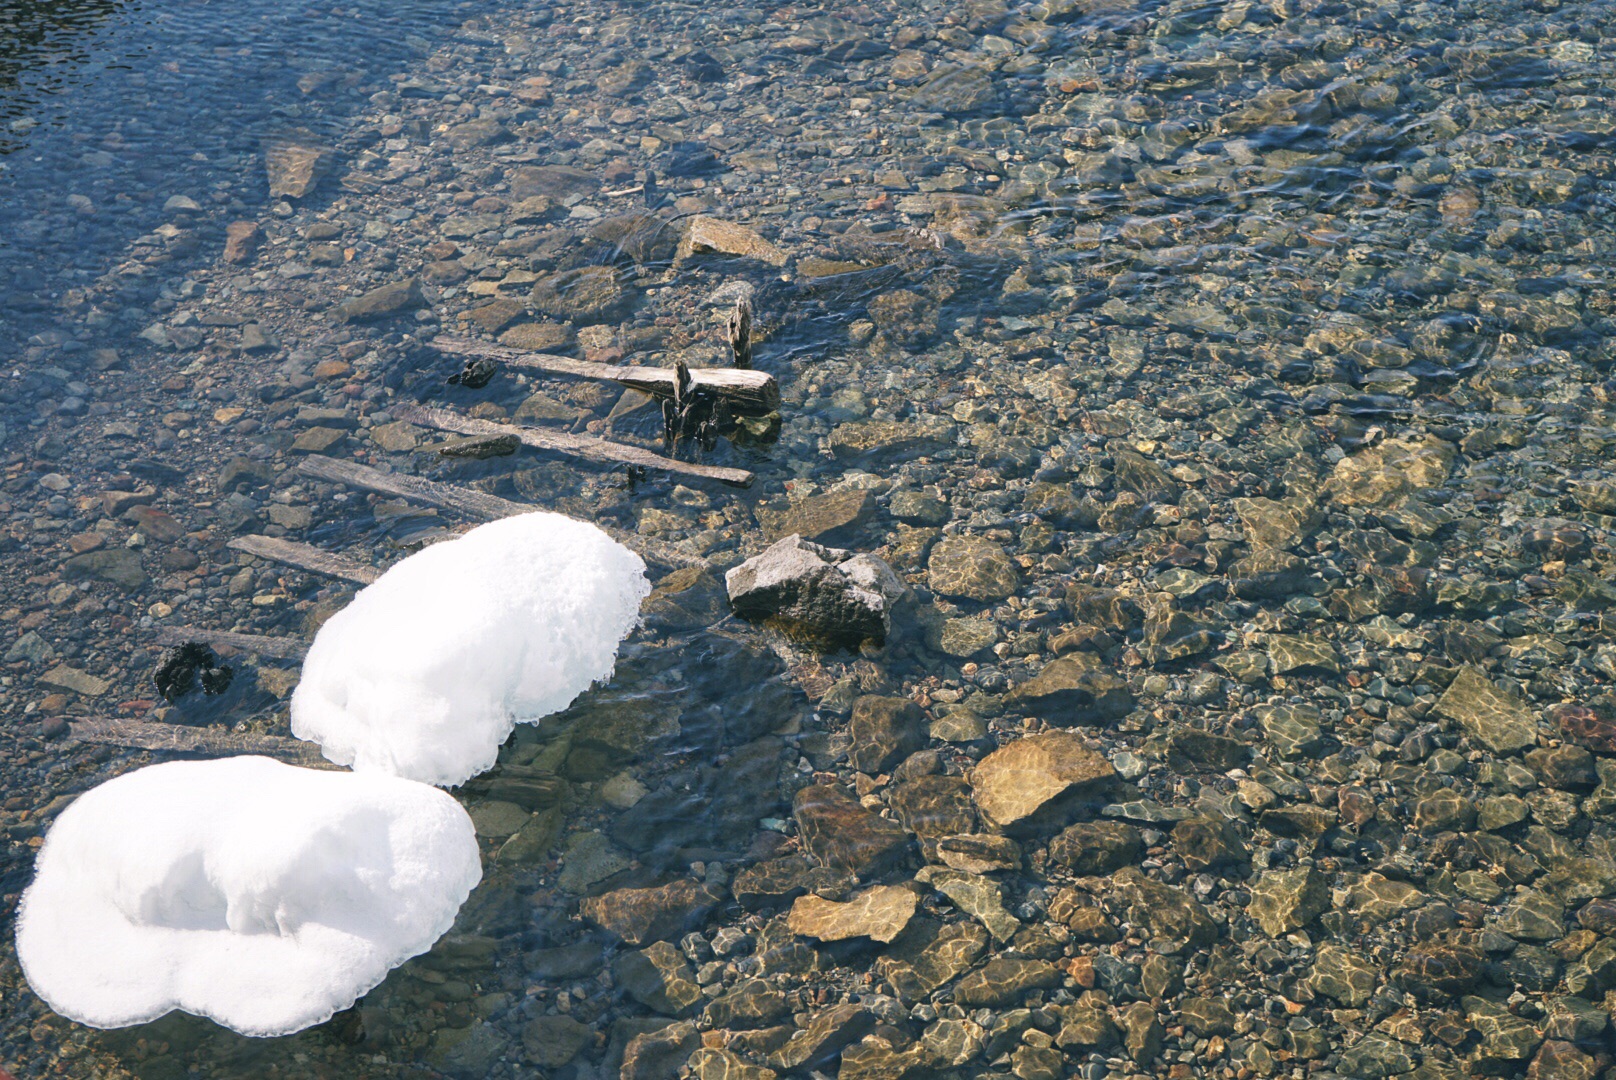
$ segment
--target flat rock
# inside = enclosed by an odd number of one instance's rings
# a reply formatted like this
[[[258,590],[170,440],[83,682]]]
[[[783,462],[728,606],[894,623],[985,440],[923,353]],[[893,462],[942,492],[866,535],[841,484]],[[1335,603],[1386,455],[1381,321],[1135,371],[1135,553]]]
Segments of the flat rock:
[[[989,933],[976,922],[964,921],[933,929],[931,933],[917,939],[914,931],[895,944],[891,952],[876,960],[876,972],[891,984],[900,999],[908,1003],[924,1000],[933,992],[971,968],[984,953],[989,945]]]
[[[936,857],[945,865],[953,869],[979,874],[1001,871],[1019,871],[1022,866],[1022,851],[1020,845],[1009,838],[990,834],[960,834],[939,838],[935,844]]]
[[[732,1052],[724,1049],[700,1047],[688,1059],[688,1066],[692,1080],[777,1080],[778,1073],[764,1066],[749,1063]]]
[[[949,898],[960,910],[981,922],[996,942],[1008,942],[1021,928],[1021,923],[1004,906],[1004,895],[998,883],[980,874],[927,866],[916,878]]]
[[[1081,822],[1070,826],[1050,840],[1047,849],[1049,859],[1080,876],[1104,875],[1137,863],[1144,855],[1144,843],[1138,828],[1119,822]]]
[[[1436,703],[1434,711],[1438,716],[1456,721],[1479,743],[1496,754],[1509,754],[1537,744],[1537,723],[1526,703],[1521,697],[1493,683],[1477,668],[1465,664]]]
[[[845,902],[837,902],[810,895],[801,896],[794,902],[788,917],[788,924],[793,933],[825,941],[836,941],[862,937],[885,943],[893,940],[908,924],[918,905],[917,893],[902,886],[876,886],[856,894]]]
[[[748,226],[708,216],[699,215],[690,219],[677,258],[681,261],[693,254],[715,253],[757,260],[771,266],[782,267],[788,262],[786,253]]]
[[[65,664],[59,664],[39,677],[39,683],[68,690],[86,697],[99,697],[111,688],[111,683],[106,680]]]
[[[558,272],[547,277],[535,284],[529,301],[536,310],[561,320],[597,320],[605,316],[622,302],[624,293],[618,271],[610,266],[588,266]]]
[[[148,579],[138,554],[127,548],[119,547],[88,552],[68,558],[62,565],[62,576],[66,581],[102,580],[130,590],[143,586]]]
[[[331,148],[312,132],[305,129],[294,129],[266,137],[263,145],[271,197],[301,198],[317,185],[322,176],[327,172],[332,158]]]
[[[1019,576],[1014,563],[999,544],[980,536],[962,535],[943,538],[933,546],[928,563],[928,583],[933,592],[946,596],[966,598],[986,603],[1004,599],[1014,594],[1019,587]]]
[[[814,865],[799,855],[761,861],[738,872],[731,886],[734,897],[742,906],[752,910],[764,907],[780,908],[808,891],[841,891],[850,885],[852,880],[845,872]]]
[[[674,937],[698,926],[725,897],[724,890],[712,884],[681,879],[660,887],[620,889],[585,899],[580,906],[583,916],[631,945],[639,946],[653,941]]]
[[[889,804],[903,827],[920,839],[928,859],[932,856],[936,841],[943,837],[971,832],[977,824],[969,786],[963,778],[949,775],[927,775],[904,781],[893,786],[888,797]]]
[[[538,1016],[522,1027],[522,1039],[527,1061],[531,1064],[548,1069],[560,1068],[570,1062],[585,1045],[592,1040],[592,1029],[567,1015]]]
[[[1151,947],[1164,954],[1172,955],[1210,945],[1219,935],[1219,927],[1204,907],[1186,890],[1168,886],[1149,877],[1136,866],[1127,866],[1116,872],[1112,879],[1125,903],[1128,921],[1151,931]]]
[[[1061,796],[1098,790],[1116,780],[1116,771],[1103,754],[1089,748],[1079,736],[1061,730],[1019,738],[987,756],[975,769],[970,777],[974,798],[985,819],[1002,827],[1021,821]]]
[[[781,512],[770,512],[760,509],[758,513],[766,537],[772,541],[794,534],[808,540],[830,544],[851,541],[859,529],[873,517],[876,506],[874,494],[864,489],[846,489],[807,497]]]
[[[874,1029],[877,1021],[876,1015],[860,1005],[846,1004],[828,1008],[813,1016],[806,1025],[783,1046],[767,1059],[769,1066],[784,1071],[807,1071],[822,1068],[836,1059],[844,1048],[860,1040]]]
[[[427,301],[416,278],[408,278],[381,286],[338,305],[336,310],[338,322],[365,322],[382,320],[427,306]]]

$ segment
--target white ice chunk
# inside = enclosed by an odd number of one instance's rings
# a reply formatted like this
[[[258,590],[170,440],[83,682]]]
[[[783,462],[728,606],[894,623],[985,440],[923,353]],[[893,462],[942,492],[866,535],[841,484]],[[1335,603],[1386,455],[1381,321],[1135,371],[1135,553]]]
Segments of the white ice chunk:
[[[439,785],[456,785],[494,766],[497,752],[517,721],[535,721],[562,709],[597,680],[610,677],[621,641],[638,620],[640,602],[650,593],[643,560],[591,524],[550,513],[532,513],[485,524],[454,540],[432,545],[393,566],[322,627],[307,654],[290,709],[293,734],[320,743],[326,758],[362,771],[380,771]]]
[[[379,983],[390,969],[429,948],[452,925],[457,911],[481,876],[478,847],[470,817],[452,797],[432,787],[392,777],[295,768],[260,756],[152,765],[113,779],[77,798],[52,825],[36,863],[36,877],[22,898],[15,935],[19,959],[31,987],[59,1014],[95,1027],[118,1027],[148,1021],[176,1009],[208,1017],[246,1035],[283,1035],[323,1021]]]

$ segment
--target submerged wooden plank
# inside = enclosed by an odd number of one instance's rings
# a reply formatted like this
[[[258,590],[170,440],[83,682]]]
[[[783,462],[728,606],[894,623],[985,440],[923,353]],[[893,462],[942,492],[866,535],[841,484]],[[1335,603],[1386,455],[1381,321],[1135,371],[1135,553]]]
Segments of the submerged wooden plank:
[[[446,409],[410,404],[389,407],[389,412],[397,418],[420,425],[467,435],[514,435],[530,448],[559,452],[604,464],[627,464],[744,487],[751,486],[755,476],[747,470],[682,462],[641,448],[590,437],[468,418]]]
[[[297,468],[306,475],[378,493],[407,499],[458,512],[474,519],[488,521],[535,511],[537,507],[477,491],[409,475],[383,472],[366,466],[316,455],[306,458]],[[706,560],[665,542],[643,537],[611,527],[597,525],[611,537],[648,561],[669,567],[706,566]]]
[[[313,572],[367,585],[380,576],[380,570],[340,555],[333,554],[306,544],[258,535],[248,535],[231,540],[228,546],[236,550]]]
[[[210,757],[223,757],[253,754],[267,756],[293,764],[334,769],[338,767],[323,757],[316,744],[286,737],[232,732],[218,727],[193,727],[148,721],[91,718],[69,720],[69,738],[77,742],[111,745],[150,751],[194,754]]]
[[[157,626],[152,635],[157,643],[167,645],[180,645],[192,642],[199,642],[212,646],[225,646],[258,655],[290,660],[301,660],[307,649],[307,643],[296,638],[249,634],[184,626]]]
[[[477,491],[405,474],[384,472],[370,467],[312,454],[299,463],[298,470],[305,475],[458,512],[475,520],[490,521],[534,511],[536,507]]]
[[[674,369],[629,365],[611,365],[540,353],[529,353],[466,337],[443,335],[431,342],[436,349],[454,355],[492,359],[512,367],[549,373],[617,382],[621,385],[660,397],[672,396],[675,388]],[[728,400],[733,411],[751,415],[761,415],[778,409],[780,402],[779,387],[773,376],[765,372],[742,368],[702,368],[690,370],[695,387],[713,392]]]

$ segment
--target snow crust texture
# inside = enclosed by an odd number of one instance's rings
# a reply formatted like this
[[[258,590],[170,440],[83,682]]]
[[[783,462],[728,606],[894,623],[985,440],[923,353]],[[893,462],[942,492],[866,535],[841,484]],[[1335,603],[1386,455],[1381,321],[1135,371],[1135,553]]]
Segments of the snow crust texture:
[[[482,872],[471,818],[452,797],[429,786],[375,773],[353,774],[296,768],[262,757],[156,764],[118,777],[82,795],[54,822],[36,862],[36,877],[21,900],[16,937],[19,958],[30,985],[57,1013],[98,1028],[146,1022],[175,1009],[206,1016],[245,1035],[284,1035],[325,1020],[379,983],[390,969],[429,948],[448,928]]]
[[[454,786],[491,767],[516,721],[533,722],[562,709],[596,681],[611,675],[620,642],[638,621],[640,604],[650,591],[643,561],[595,526],[555,514],[534,512],[483,525],[457,539],[430,546],[393,566],[322,627],[308,653],[290,708],[293,734],[320,743],[325,757],[363,772],[382,772],[442,786]]]

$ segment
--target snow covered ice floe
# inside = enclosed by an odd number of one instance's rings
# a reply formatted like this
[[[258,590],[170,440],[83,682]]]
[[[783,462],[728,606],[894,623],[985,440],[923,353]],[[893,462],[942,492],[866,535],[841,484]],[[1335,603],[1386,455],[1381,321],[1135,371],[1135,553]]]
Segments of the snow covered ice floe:
[[[428,547],[393,566],[322,627],[305,658],[302,677],[290,703],[293,734],[320,743],[327,758],[360,771],[380,771],[439,785],[454,786],[492,767],[515,722],[537,720],[564,708],[595,681],[611,676],[620,642],[638,621],[640,604],[650,591],[643,560],[591,524],[551,513],[532,513],[485,524],[459,538]]]
[[[477,841],[468,814],[450,795],[426,785],[393,777],[297,768],[261,757],[157,764],[117,777],[82,795],[59,816],[47,836],[19,910],[16,938],[19,959],[31,987],[59,1014],[95,1027],[119,1027],[152,1020],[174,1009],[206,1016],[245,1035],[287,1034],[326,1020],[379,983],[391,968],[428,949],[447,929],[481,874]]]

